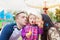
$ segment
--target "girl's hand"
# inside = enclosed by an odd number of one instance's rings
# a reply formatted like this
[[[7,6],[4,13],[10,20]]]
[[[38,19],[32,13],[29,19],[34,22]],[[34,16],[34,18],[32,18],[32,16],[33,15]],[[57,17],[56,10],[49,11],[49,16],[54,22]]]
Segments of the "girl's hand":
[[[29,38],[31,38],[29,37],[33,34],[32,33],[30,30],[29,33],[26,34],[26,37]]]

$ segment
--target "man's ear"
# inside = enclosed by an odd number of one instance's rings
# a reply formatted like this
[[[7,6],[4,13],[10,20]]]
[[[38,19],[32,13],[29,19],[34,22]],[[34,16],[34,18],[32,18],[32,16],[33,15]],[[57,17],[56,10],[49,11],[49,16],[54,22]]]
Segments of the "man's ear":
[[[17,18],[15,21],[18,22]]]

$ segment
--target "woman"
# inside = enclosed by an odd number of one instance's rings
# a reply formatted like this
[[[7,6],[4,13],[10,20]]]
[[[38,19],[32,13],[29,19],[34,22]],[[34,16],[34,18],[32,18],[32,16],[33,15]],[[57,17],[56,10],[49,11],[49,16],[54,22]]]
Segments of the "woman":
[[[55,26],[50,28],[48,32],[48,34],[47,39],[50,40],[60,40],[60,22],[56,23],[55,22]]]
[[[50,28],[51,27],[55,26],[54,25],[49,16],[45,14],[41,14],[44,22],[43,29],[43,34],[41,36],[41,40],[47,40],[47,37],[48,31]]]

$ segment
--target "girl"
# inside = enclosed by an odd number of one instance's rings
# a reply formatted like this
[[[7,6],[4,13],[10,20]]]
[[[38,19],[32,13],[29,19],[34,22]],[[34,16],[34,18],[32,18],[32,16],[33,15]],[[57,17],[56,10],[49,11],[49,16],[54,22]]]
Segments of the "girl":
[[[40,26],[36,25],[39,23],[37,21],[38,17],[37,16],[39,15],[31,14],[29,16],[29,21],[28,25],[25,25],[27,26],[23,28],[22,32],[22,36],[23,40],[38,40],[39,38],[39,34],[42,34],[43,33],[43,29],[42,28],[38,28],[41,26],[39,25]],[[42,19],[41,18],[41,20],[42,20]]]

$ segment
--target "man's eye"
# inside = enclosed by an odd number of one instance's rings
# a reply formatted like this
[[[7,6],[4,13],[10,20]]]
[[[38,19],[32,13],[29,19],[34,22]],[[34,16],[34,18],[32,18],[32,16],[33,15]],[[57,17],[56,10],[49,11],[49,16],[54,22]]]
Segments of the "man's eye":
[[[24,16],[21,18],[26,18]]]
[[[33,18],[28,18],[31,19]]]

